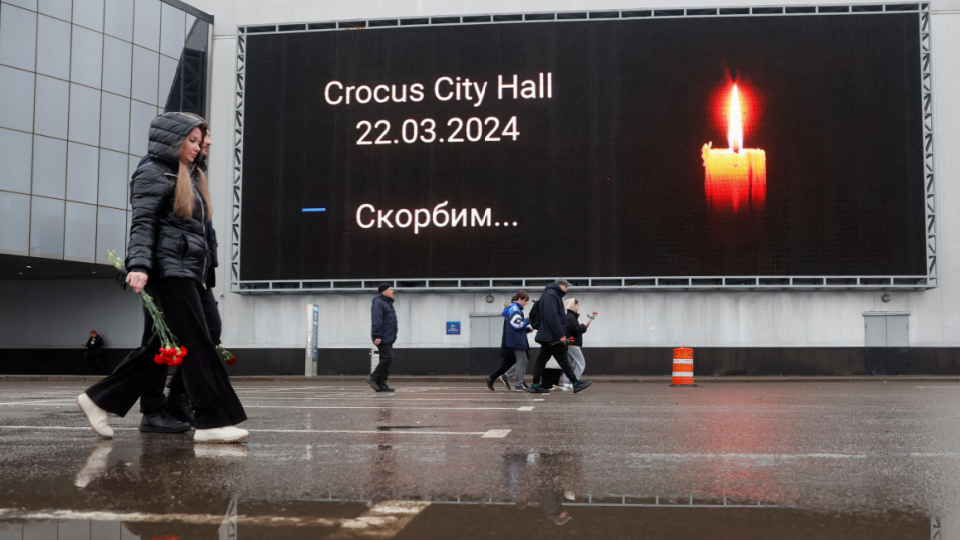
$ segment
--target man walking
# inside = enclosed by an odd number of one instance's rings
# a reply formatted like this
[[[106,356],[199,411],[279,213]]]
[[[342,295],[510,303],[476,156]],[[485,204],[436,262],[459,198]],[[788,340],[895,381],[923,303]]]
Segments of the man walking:
[[[394,301],[394,289],[389,283],[382,283],[378,288],[379,295],[372,300],[371,320],[372,324],[372,338],[379,351],[379,363],[376,368],[366,381],[375,392],[392,392],[395,390],[388,387],[386,382],[389,375],[389,367],[393,359],[392,348],[397,338],[398,328],[396,312],[393,305]]]
[[[535,364],[533,376],[533,384],[527,391],[533,393],[549,393],[549,390],[543,389],[540,384],[544,369],[551,356],[555,358],[566,376],[573,384],[575,394],[592,385],[591,381],[579,381],[570,365],[567,356],[566,332],[567,328],[567,320],[562,299],[571,285],[566,279],[557,279],[554,283],[546,286],[545,290],[538,303],[541,320],[535,340],[542,346]]]
[[[85,358],[90,368],[96,373],[100,362],[100,357],[104,342],[102,337],[94,330],[92,330],[88,341],[82,345],[86,348],[85,354]]]

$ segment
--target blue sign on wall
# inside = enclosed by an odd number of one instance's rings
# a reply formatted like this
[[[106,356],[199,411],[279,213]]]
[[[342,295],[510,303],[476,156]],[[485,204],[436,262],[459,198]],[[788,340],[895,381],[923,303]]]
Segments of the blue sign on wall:
[[[446,322],[446,335],[459,335],[460,333],[461,324],[458,320],[454,322]]]

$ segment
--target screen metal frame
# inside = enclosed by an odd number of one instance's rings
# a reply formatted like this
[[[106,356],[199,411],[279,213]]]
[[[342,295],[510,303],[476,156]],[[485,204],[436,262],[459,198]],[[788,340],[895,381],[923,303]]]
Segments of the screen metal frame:
[[[434,16],[237,26],[231,194],[231,225],[229,251],[230,292],[244,294],[349,293],[370,292],[385,282],[409,292],[504,291],[545,286],[557,277],[527,278],[493,277],[489,278],[399,279],[393,278],[354,280],[243,280],[240,275],[243,168],[245,58],[248,36],[264,34],[374,30],[385,28],[466,25],[534,24],[548,22],[588,23],[599,20],[773,16],[845,16],[916,13],[919,27],[921,83],[926,255],[926,275],[853,276],[658,276],[593,278],[564,276],[577,290],[600,291],[632,290],[639,291],[794,290],[924,290],[938,287],[938,229],[936,215],[936,171],[933,123],[934,113],[930,3],[795,5],[713,8],[685,8],[511,13],[452,16]]]

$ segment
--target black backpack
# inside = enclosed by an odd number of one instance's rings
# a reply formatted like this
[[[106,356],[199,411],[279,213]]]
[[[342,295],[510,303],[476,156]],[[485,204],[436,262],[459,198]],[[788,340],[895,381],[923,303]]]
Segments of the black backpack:
[[[543,317],[541,312],[540,307],[539,301],[534,301],[533,300],[534,304],[529,314],[529,323],[532,328],[538,330],[543,320]]]

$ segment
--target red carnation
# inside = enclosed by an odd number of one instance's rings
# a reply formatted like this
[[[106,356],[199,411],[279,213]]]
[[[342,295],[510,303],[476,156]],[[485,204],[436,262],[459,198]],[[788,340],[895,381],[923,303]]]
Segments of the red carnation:
[[[155,363],[158,364],[165,364],[166,360],[164,356],[160,354],[156,354],[154,358]]]
[[[227,365],[232,365],[237,361],[237,357],[236,356],[232,356],[226,361]]]

